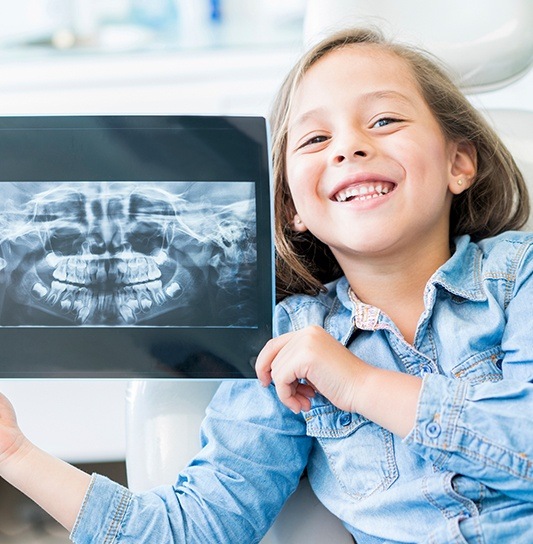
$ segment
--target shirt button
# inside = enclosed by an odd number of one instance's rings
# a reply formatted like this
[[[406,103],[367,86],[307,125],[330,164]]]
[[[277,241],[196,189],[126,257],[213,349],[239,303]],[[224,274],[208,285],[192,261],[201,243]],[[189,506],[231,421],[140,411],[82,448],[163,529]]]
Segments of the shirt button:
[[[422,364],[419,370],[421,375],[432,373],[432,369],[430,365],[428,364]]]
[[[347,426],[351,423],[352,419],[351,414],[347,413],[345,413],[340,416],[339,421],[342,426]]]
[[[427,424],[426,429],[426,435],[431,438],[436,438],[440,435],[441,431],[441,427],[438,423],[434,422],[431,422]]]

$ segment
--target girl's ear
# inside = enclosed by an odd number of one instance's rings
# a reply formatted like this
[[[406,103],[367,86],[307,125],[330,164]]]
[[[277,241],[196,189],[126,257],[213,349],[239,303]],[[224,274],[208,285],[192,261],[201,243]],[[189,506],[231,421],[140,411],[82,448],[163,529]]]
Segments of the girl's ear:
[[[477,170],[477,152],[474,145],[468,141],[463,141],[455,144],[454,146],[450,176],[448,187],[453,194],[458,195],[470,187],[475,178]]]
[[[307,229],[307,228],[301,219],[298,214],[295,214],[292,223],[292,227],[293,231],[302,233],[308,230]]]

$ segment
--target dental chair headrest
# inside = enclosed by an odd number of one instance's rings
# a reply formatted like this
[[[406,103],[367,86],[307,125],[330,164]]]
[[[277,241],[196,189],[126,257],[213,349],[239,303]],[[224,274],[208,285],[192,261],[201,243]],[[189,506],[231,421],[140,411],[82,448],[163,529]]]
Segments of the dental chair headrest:
[[[533,0],[525,0],[401,0],[308,0],[304,29],[306,45],[314,44],[333,30],[354,26],[370,25],[381,29],[387,36],[422,47],[443,60],[456,75],[458,84],[468,93],[488,91],[503,87],[521,77],[533,63]]]

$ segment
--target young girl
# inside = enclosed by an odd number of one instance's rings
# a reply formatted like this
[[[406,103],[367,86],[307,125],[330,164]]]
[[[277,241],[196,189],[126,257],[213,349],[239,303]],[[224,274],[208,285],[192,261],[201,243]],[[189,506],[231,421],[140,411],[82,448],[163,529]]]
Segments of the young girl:
[[[310,50],[290,73],[277,99],[272,125],[279,285],[284,297],[275,313],[276,337],[265,346],[256,363],[259,381],[225,382],[210,405],[202,432],[204,448],[173,485],[137,495],[99,475],[89,476],[41,452],[22,435],[6,399],[0,410],[0,475],[28,494],[68,528],[77,543],[228,543],[259,542],[305,470],[319,499],[341,519],[359,544],[384,542],[469,543],[533,543],[533,354],[529,322],[533,289],[533,236],[508,230],[522,227],[530,211],[524,182],[508,151],[442,71],[422,53],[386,41],[375,32],[356,30],[333,36]]]

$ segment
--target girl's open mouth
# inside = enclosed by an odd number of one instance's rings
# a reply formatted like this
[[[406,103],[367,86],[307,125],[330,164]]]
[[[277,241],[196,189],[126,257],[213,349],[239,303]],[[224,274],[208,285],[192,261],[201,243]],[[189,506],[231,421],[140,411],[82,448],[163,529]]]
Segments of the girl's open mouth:
[[[381,197],[386,195],[395,189],[396,185],[392,182],[379,180],[381,181],[359,183],[342,189],[333,195],[333,200],[340,202],[345,202],[357,200],[368,200]]]

